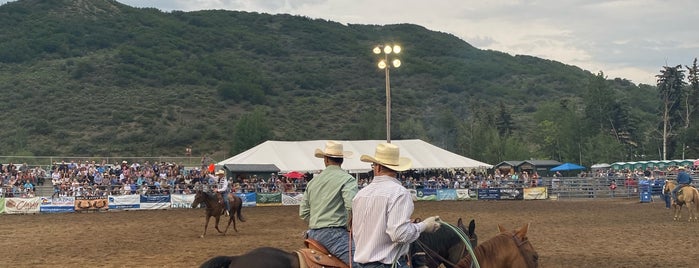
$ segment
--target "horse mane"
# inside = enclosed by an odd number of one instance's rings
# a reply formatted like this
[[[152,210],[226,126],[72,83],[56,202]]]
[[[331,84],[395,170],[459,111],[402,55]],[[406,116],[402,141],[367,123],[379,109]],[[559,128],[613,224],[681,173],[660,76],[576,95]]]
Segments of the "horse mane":
[[[478,260],[495,259],[499,253],[500,255],[507,250],[511,250],[511,246],[507,246],[512,240],[511,236],[514,235],[508,232],[504,232],[506,233],[501,233],[490,239],[484,242],[479,244],[474,250],[474,254]],[[466,261],[470,265],[472,261],[471,255],[466,255],[459,263]]]

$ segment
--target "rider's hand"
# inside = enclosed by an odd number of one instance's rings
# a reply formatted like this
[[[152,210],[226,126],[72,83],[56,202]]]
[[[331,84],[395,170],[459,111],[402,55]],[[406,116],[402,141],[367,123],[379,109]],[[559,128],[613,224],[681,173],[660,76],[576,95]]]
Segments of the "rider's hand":
[[[419,224],[421,224],[421,231],[424,232],[434,232],[440,228],[440,222],[439,224],[440,219],[439,216],[434,216],[427,218]]]

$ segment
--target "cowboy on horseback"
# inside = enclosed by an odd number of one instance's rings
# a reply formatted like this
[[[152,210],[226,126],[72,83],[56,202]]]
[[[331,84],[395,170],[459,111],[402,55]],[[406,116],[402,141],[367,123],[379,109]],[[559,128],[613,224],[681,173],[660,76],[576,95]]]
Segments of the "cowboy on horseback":
[[[219,196],[219,200],[222,200],[225,205],[225,215],[229,217],[230,203],[228,193],[230,192],[227,178],[225,176],[225,171],[223,170],[219,170],[214,174],[218,177],[217,184],[217,190],[216,190]]]
[[[689,186],[691,184],[692,180],[691,176],[685,171],[685,167],[683,166],[678,167],[679,171],[677,175],[677,185],[672,191],[672,195],[676,203],[677,201],[678,203],[677,194],[681,188],[685,186]]]

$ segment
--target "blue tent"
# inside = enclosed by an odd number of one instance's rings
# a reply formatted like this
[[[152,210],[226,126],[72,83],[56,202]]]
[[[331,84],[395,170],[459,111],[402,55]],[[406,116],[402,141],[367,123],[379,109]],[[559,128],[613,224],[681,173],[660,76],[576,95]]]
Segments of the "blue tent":
[[[552,171],[563,171],[578,170],[582,170],[587,169],[583,166],[577,165],[578,164],[568,163],[564,163],[564,164],[557,166],[549,170]]]

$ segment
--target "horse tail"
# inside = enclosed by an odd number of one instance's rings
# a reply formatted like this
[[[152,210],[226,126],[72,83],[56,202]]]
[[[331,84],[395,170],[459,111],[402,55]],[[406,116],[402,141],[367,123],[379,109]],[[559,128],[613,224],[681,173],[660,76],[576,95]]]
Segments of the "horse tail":
[[[200,265],[200,268],[226,268],[230,266],[234,257],[230,256],[217,256],[208,260]]]
[[[242,215],[242,198],[241,200],[240,197],[234,197],[239,200],[238,201],[240,205],[237,206],[237,217],[239,221],[244,222],[246,221]]]

